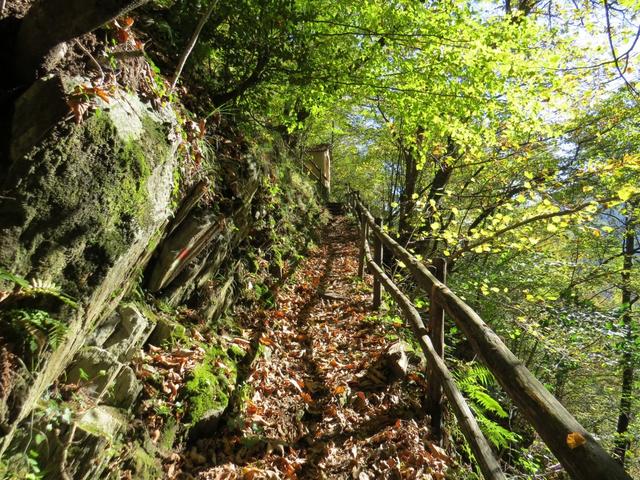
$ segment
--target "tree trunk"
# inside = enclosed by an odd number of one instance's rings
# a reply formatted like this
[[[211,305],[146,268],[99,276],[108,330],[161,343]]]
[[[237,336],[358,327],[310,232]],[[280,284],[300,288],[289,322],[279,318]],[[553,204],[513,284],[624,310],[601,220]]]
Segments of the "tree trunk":
[[[16,43],[14,76],[18,82],[29,83],[50,70],[64,57],[67,49],[67,42],[77,37],[90,32],[114,19],[147,2],[149,0],[37,0],[27,13],[18,31]]]
[[[633,393],[634,365],[635,331],[632,316],[632,304],[631,273],[633,266],[633,260],[635,241],[634,216],[629,216],[626,223],[626,230],[623,242],[623,271],[621,275],[622,284],[621,288],[622,298],[622,323],[624,331],[623,350],[622,357],[620,362],[622,377],[621,394],[613,454],[623,466],[624,465],[626,453],[630,445],[627,433],[631,416]]]
[[[416,159],[414,153],[408,148],[402,147],[402,155],[404,159],[404,183],[400,197],[400,207],[398,223],[399,236],[401,244],[406,245],[411,235],[410,221],[415,205],[415,200],[414,195],[416,192],[416,188],[418,172]]]

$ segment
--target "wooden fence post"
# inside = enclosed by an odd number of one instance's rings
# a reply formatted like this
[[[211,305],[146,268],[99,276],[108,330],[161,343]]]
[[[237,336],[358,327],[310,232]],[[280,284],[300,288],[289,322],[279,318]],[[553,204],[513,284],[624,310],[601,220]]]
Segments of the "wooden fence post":
[[[365,222],[363,217],[360,222],[360,246],[359,255],[358,276],[362,279],[364,278],[365,260],[365,244],[368,240],[368,225],[366,221]]]
[[[442,429],[442,403],[443,397],[442,386],[439,378],[434,372],[430,371],[428,378],[427,409],[431,417],[431,427],[433,436],[437,439],[441,439]],[[429,324],[430,338],[437,354],[442,358],[444,357],[444,311],[442,307],[436,299],[435,285],[430,291]],[[433,260],[434,275],[442,284],[446,283],[446,260],[442,258],[437,258]]]
[[[373,259],[376,264],[383,268],[383,247],[382,243],[380,239],[377,235],[374,235],[374,246]],[[381,302],[381,283],[378,277],[374,276],[373,289],[373,309],[379,309]],[[382,220],[379,216],[375,218],[375,223],[378,227],[382,228]]]

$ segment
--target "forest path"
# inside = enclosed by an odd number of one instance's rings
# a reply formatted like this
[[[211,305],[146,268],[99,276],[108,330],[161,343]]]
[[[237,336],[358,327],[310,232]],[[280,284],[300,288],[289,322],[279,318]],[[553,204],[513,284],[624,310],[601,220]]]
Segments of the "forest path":
[[[237,390],[236,398],[215,437],[202,439],[184,455],[183,473],[199,479],[263,478],[314,479],[443,478],[451,460],[430,440],[427,417],[421,405],[425,379],[415,372],[394,383],[383,359],[389,346],[407,333],[398,319],[371,310],[370,288],[357,277],[357,227],[345,217],[336,216],[325,229],[320,245],[312,250],[293,275],[277,292],[275,309],[255,309],[245,313],[244,326],[260,346],[259,353],[240,375],[244,382]],[[418,372],[424,365],[414,365]]]

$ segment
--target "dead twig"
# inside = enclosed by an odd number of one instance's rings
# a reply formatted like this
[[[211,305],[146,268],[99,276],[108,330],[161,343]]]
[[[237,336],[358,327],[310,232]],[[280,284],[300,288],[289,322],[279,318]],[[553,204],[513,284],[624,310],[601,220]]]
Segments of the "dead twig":
[[[75,422],[71,426],[66,442],[63,449],[61,458],[60,463],[60,472],[62,480],[73,480],[69,474],[66,469],[66,465],[68,453],[69,449],[72,444],[75,433],[77,426]]]
[[[76,43],[81,50],[87,55],[93,64],[99,72],[101,77],[100,80],[100,84],[104,83],[105,74],[100,65],[97,61],[89,51],[79,40],[76,40]]]
[[[196,44],[200,34],[203,28],[217,4],[219,0],[213,0],[206,11],[201,18],[185,50],[181,56],[172,80],[169,92],[173,91],[185,65],[187,60]]]

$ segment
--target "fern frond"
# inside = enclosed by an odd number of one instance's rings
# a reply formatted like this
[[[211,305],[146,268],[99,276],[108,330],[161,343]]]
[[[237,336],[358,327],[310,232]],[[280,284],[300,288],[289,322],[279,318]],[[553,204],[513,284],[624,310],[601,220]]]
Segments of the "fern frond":
[[[24,288],[30,286],[27,280],[4,269],[0,267],[0,280],[3,280],[11,282],[19,286]]]
[[[486,438],[498,448],[507,448],[510,443],[518,441],[522,438],[519,435],[501,426],[483,415],[479,415],[477,419],[480,425],[482,432],[485,434]]]
[[[51,319],[53,320],[50,325],[48,329],[48,338],[50,345],[53,349],[57,348],[62,342],[67,331],[67,326],[63,323],[55,319]]]
[[[23,287],[24,292],[28,295],[50,295],[60,300],[73,308],[77,308],[77,302],[71,297],[63,292],[59,286],[50,280],[47,279],[33,278],[30,283]]]
[[[30,289],[35,292],[41,292],[55,294],[60,294],[61,292],[60,287],[50,280],[37,278],[31,279]]]
[[[473,378],[480,384],[486,387],[494,384],[495,380],[492,373],[483,365],[474,365],[469,372],[469,376]]]
[[[40,350],[48,343],[53,349],[59,345],[67,331],[67,326],[61,321],[50,316],[47,311],[35,309],[18,309],[12,311],[10,315],[14,326],[28,342],[32,351]]]
[[[468,393],[470,398],[475,402],[482,406],[485,412],[493,413],[502,418],[506,418],[508,415],[501,405],[485,391],[478,389]]]

